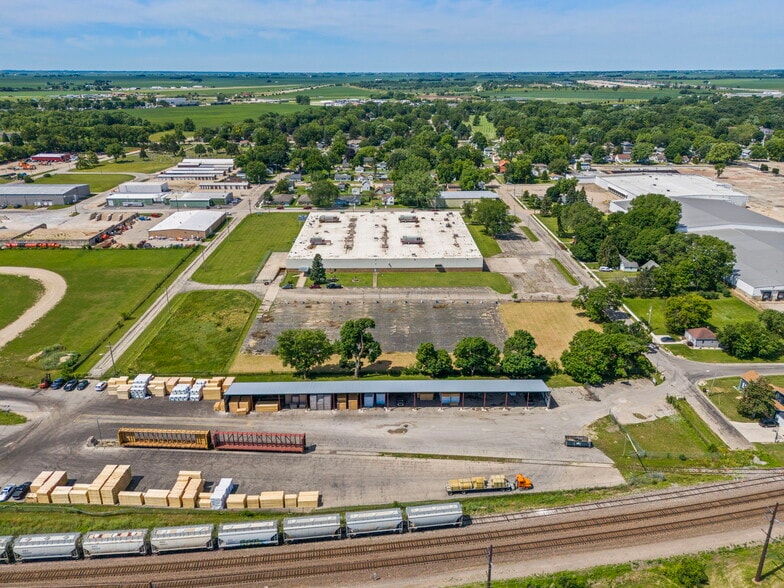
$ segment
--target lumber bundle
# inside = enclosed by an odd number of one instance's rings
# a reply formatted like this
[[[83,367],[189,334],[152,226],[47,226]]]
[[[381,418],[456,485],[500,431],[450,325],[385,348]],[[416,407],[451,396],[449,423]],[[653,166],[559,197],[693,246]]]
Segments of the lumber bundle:
[[[51,494],[56,486],[64,486],[67,481],[67,473],[64,471],[54,471],[49,477],[40,487],[36,493],[37,503],[51,503]]]
[[[70,500],[69,496],[72,490],[71,486],[55,486],[51,491],[49,496],[52,504],[70,504]]]
[[[230,494],[226,501],[226,508],[230,510],[238,510],[245,509],[247,504],[247,498],[246,494]]]
[[[90,484],[74,484],[69,495],[69,499],[71,504],[89,504],[89,488]]]
[[[119,504],[123,506],[141,506],[145,504],[144,499],[144,495],[142,492],[122,491],[118,493]]]
[[[298,507],[303,508],[316,508],[319,506],[320,498],[320,491],[303,491],[299,493],[297,500]]]
[[[116,504],[118,499],[118,492],[126,490],[132,479],[130,465],[118,465],[111,474],[104,484],[100,487],[100,503],[107,505]]]
[[[260,508],[264,509],[267,508],[284,508],[285,504],[285,493],[282,491],[272,491],[268,492],[262,492],[260,495]]]
[[[143,496],[144,504],[148,506],[161,507],[168,507],[168,498],[170,490],[166,489],[148,489]]]
[[[42,471],[34,480],[31,484],[30,493],[37,493],[41,486],[50,478],[55,471]]]
[[[298,505],[298,494],[284,494],[284,508],[296,508]]]

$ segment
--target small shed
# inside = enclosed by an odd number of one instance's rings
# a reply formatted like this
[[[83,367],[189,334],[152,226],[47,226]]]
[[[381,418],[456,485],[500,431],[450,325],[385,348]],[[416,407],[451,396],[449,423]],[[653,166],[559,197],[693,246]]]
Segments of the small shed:
[[[684,335],[687,345],[696,348],[719,348],[719,343],[716,335],[709,329],[705,327],[700,327],[686,330]]]
[[[639,272],[639,265],[635,262],[628,259],[621,255],[620,258],[620,271],[629,272]]]

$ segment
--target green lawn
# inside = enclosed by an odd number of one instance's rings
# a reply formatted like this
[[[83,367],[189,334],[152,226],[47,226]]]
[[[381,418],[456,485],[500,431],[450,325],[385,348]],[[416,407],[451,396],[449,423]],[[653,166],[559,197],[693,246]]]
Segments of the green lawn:
[[[485,115],[480,115],[478,125],[473,125],[473,117],[471,117],[471,133],[472,135],[477,132],[481,132],[489,141],[491,141],[497,138],[496,131],[494,124],[488,120]]]
[[[152,373],[162,375],[175,375],[185,373],[196,375],[209,375],[226,373],[244,338],[246,332],[255,315],[259,300],[251,294],[241,291],[219,290],[215,291],[198,291],[180,295],[173,299],[168,310],[161,313],[157,319],[118,362],[118,370],[123,373]]]
[[[22,276],[8,275],[0,274],[0,292],[2,292],[2,304],[0,304],[0,330],[15,321],[26,310],[33,305],[43,292],[43,288],[40,282]]]
[[[370,288],[373,284],[373,272],[353,272],[342,270],[337,271],[327,271],[327,278],[334,277],[338,278],[340,284],[345,288]],[[290,280],[296,285],[298,273]],[[309,277],[306,281],[306,286],[310,286],[313,282]]]
[[[257,118],[261,115],[268,112],[274,112],[282,114],[300,112],[309,106],[292,103],[269,103],[235,104],[223,106],[203,106],[168,108],[139,109],[132,111],[134,115],[155,123],[182,123],[185,118],[191,118],[197,127],[215,127],[225,123],[239,122],[247,118]],[[293,95],[290,100],[294,100]]]
[[[712,403],[729,419],[733,421],[744,422],[754,422],[754,420],[742,416],[737,412],[738,397],[742,393],[735,388],[739,382],[739,377],[731,377],[727,378],[707,379],[705,384],[709,391],[708,396]],[[784,380],[784,376],[780,379]]]
[[[692,361],[711,363],[747,363],[784,361],[784,354],[772,359],[758,358],[754,358],[742,360],[734,357],[722,350],[718,349],[694,349],[684,344],[673,344],[666,347],[674,354],[685,358]]]
[[[473,238],[477,245],[482,256],[486,258],[501,253],[501,249],[495,238],[485,233],[484,228],[478,225],[468,225],[469,230]]]
[[[593,88],[583,85],[561,88],[553,87],[535,87],[513,88],[498,92],[482,92],[480,96],[494,97],[500,99],[513,97],[518,99],[541,100],[553,100],[563,102],[616,102],[620,101],[631,102],[647,100],[656,97],[666,97],[677,98],[679,90],[664,88],[660,89],[654,88]]]
[[[298,213],[276,213],[249,214],[232,232],[220,246],[211,254],[194,275],[194,280],[210,284],[236,284],[253,282],[271,252],[289,251],[303,224],[298,221]]]
[[[448,288],[471,287],[488,287],[501,294],[511,293],[512,287],[506,278],[500,274],[488,272],[448,272],[379,272],[377,281],[378,287],[399,287],[404,288],[427,287]]]
[[[528,226],[523,225],[519,225],[520,229],[529,241],[538,243],[539,239]]]
[[[719,329],[733,322],[756,320],[759,312],[738,298],[733,297],[723,298],[708,301],[712,309],[712,314],[707,326],[714,329]],[[656,334],[664,335],[668,334],[675,337],[680,337],[680,334],[674,334],[668,333],[665,325],[664,310],[666,299],[660,298],[643,299],[639,298],[626,298],[623,302],[642,320],[648,321],[649,313],[651,326]]]
[[[95,173],[77,173],[57,174],[47,177],[35,177],[35,184],[89,184],[91,193],[95,194],[109,190],[122,183],[133,180],[133,176],[125,174],[106,174],[99,172]]]
[[[91,171],[106,172],[130,172],[152,174],[172,166],[179,162],[182,158],[174,156],[162,154],[149,155],[149,160],[143,160],[139,159],[138,155],[131,155],[117,162],[114,161],[102,163]]]
[[[113,341],[131,326],[133,320],[124,320],[123,315],[134,320],[159,295],[161,283],[171,278],[185,267],[184,263],[194,251],[188,249],[123,250],[119,249],[105,250],[68,249],[63,250],[23,251],[5,250],[0,253],[0,265],[43,268],[59,273],[67,281],[68,289],[62,301],[40,321],[4,347],[0,356],[0,382],[28,385],[38,382],[45,369],[35,355],[45,348],[60,345],[66,350],[80,353],[83,358],[97,354],[78,369],[85,372],[105,349],[105,339],[111,336]]]
[[[26,417],[7,410],[2,410],[0,413],[0,426],[5,426],[18,425],[27,422],[27,418]]]
[[[568,283],[574,286],[579,285],[579,281],[572,275],[558,259],[554,258],[550,258],[551,262],[561,274]]]

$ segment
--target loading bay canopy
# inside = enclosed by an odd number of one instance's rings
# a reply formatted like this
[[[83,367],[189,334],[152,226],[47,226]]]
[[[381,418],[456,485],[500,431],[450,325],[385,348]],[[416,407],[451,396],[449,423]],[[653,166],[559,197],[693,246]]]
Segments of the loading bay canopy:
[[[488,395],[531,395],[538,396],[542,403],[549,408],[551,391],[541,379],[522,380],[482,379],[470,380],[377,380],[278,382],[234,382],[224,394],[224,402],[227,411],[231,400],[240,397],[252,397],[256,399],[273,399],[293,395],[324,396],[351,394],[362,395],[399,395],[411,397],[416,407],[417,395],[428,394],[437,394],[441,397],[459,398],[459,402],[451,404],[462,404],[466,395],[482,395],[484,405]]]

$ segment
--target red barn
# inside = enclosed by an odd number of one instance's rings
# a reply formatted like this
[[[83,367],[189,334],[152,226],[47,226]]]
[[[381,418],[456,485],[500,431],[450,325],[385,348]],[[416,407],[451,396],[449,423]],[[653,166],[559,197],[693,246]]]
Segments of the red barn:
[[[30,158],[33,162],[46,163],[60,163],[69,162],[71,159],[71,154],[67,153],[42,153],[34,155]]]

